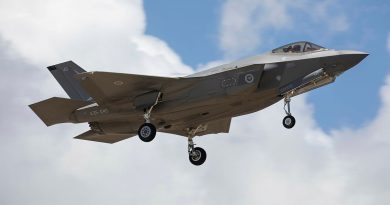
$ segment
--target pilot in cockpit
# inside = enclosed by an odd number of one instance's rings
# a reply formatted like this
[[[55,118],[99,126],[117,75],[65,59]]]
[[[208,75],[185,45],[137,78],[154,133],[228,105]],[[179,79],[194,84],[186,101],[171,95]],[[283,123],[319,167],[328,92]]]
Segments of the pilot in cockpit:
[[[299,44],[297,44],[293,46],[291,50],[293,53],[297,53],[301,52],[301,45]]]
[[[291,44],[290,46],[283,48],[283,51],[286,53],[291,51],[292,47]]]
[[[291,45],[287,47],[283,48],[283,52],[288,53],[292,52],[293,53],[297,53],[301,52],[301,45],[297,44],[295,45]]]
[[[312,43],[311,42],[301,41],[302,42],[297,42],[286,45],[273,50],[272,49],[272,53],[301,53],[317,51],[322,50],[326,50],[326,49],[322,47]]]

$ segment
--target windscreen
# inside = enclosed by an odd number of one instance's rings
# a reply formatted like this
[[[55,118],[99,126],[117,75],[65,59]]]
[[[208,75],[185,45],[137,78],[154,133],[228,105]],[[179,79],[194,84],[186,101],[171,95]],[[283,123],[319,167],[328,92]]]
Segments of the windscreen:
[[[276,49],[272,50],[272,53],[299,53],[316,51],[320,50],[324,50],[325,48],[310,42],[295,42],[297,43],[293,43],[285,45]]]

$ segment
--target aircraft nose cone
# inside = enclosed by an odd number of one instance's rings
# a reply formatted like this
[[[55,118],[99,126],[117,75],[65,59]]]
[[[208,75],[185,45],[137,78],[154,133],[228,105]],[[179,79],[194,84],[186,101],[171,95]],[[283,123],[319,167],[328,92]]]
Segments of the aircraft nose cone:
[[[347,66],[346,70],[356,65],[362,61],[365,58],[369,55],[368,53],[357,51],[345,51],[344,50],[343,55],[345,59],[345,63]]]
[[[359,63],[370,54],[364,52],[358,51],[340,51],[336,61],[339,66],[336,66],[339,68],[335,69],[339,71],[337,72],[343,72],[353,67]]]
[[[370,54],[367,53],[358,51],[351,51],[346,55],[349,56],[350,60],[350,62],[354,64],[353,66],[359,63]]]
[[[336,55],[331,56],[328,58],[324,58],[323,65],[323,67],[329,74],[337,76],[358,64],[359,63],[370,54],[363,52],[359,51],[343,50],[342,51],[338,51],[334,54]]]

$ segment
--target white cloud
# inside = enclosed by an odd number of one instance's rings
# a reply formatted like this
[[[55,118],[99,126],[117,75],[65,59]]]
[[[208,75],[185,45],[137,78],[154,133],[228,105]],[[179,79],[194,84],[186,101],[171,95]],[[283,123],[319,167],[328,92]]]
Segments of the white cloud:
[[[216,61],[212,61],[205,64],[199,64],[196,69],[196,72],[204,71],[205,70],[219,66],[230,63],[232,61],[226,60],[214,60]]]
[[[312,30],[313,25],[317,25],[326,26],[330,32],[338,32],[347,30],[349,26],[347,18],[337,7],[337,2],[330,0],[312,2],[314,1],[300,0],[295,1],[281,0],[228,0],[224,5],[222,11],[220,31],[220,45],[223,51],[229,56],[241,56],[259,47],[262,43],[264,33],[275,30],[279,32],[297,32],[304,33]],[[306,27],[308,22],[312,23],[309,28]]]
[[[88,68],[142,73],[167,74],[167,72],[174,72],[188,73],[192,70],[182,63],[179,57],[162,41],[152,36],[144,35],[145,25],[145,18],[141,0],[121,1],[85,0],[87,1],[69,0],[55,1],[45,0],[37,1],[16,0],[0,2],[0,32],[2,37],[9,42],[12,48],[33,63],[41,67],[71,59]]]
[[[225,53],[231,54],[235,54],[244,50],[254,50],[261,42],[261,38],[259,38],[259,32],[266,27],[275,28],[288,27],[291,22],[289,16],[286,11],[286,4],[279,1],[271,1],[267,0],[261,1],[243,0],[245,1],[228,0],[223,7],[221,20],[220,37],[220,45]]]
[[[145,25],[141,3],[136,1],[96,4],[77,4],[79,12],[70,14],[71,21],[59,19],[65,27],[59,26],[53,30],[57,33],[67,32],[68,26],[83,30],[85,25],[87,30],[59,37],[49,34],[44,38],[40,29],[47,29],[39,22],[58,14],[51,9],[58,7],[68,12],[57,12],[63,15],[73,10],[63,4],[55,6],[45,0],[42,4],[25,2],[17,5],[0,4],[0,16],[6,18],[5,12],[11,16],[19,11],[32,9],[41,18],[17,19],[0,20],[10,31],[0,28],[0,34],[8,43],[0,43],[0,67],[2,71],[0,78],[0,91],[7,99],[0,102],[4,112],[0,116],[0,127],[2,131],[0,149],[0,204],[11,204],[180,204],[184,202],[190,204],[332,204],[339,205],[384,204],[389,201],[390,181],[388,175],[390,166],[385,160],[390,154],[387,124],[390,120],[390,76],[381,90],[382,107],[377,117],[372,122],[357,130],[348,129],[336,130],[329,134],[324,133],[317,125],[313,117],[314,107],[307,102],[305,96],[293,98],[292,111],[297,120],[297,126],[288,131],[282,127],[281,120],[284,114],[281,103],[254,114],[233,119],[231,133],[195,138],[195,142],[208,150],[208,159],[202,167],[195,167],[188,163],[186,141],[183,137],[161,134],[151,143],[146,144],[135,138],[113,145],[108,145],[70,139],[75,135],[87,129],[85,125],[60,125],[48,128],[28,109],[27,104],[57,94],[61,90],[50,75],[40,68],[44,64],[71,57],[90,67],[116,70],[127,68],[126,72],[170,73],[188,71],[188,67],[182,64],[179,57],[162,41],[154,37],[143,35]],[[95,17],[85,23],[82,17],[91,13],[106,13],[107,19]],[[120,12],[120,8],[128,8],[130,12],[123,12],[123,18],[109,16]],[[110,30],[101,25],[101,21],[114,24]],[[116,26],[111,18],[129,26]],[[23,32],[31,32],[31,43]],[[57,46],[55,38],[61,38]],[[9,55],[10,50],[14,51],[13,56]]]

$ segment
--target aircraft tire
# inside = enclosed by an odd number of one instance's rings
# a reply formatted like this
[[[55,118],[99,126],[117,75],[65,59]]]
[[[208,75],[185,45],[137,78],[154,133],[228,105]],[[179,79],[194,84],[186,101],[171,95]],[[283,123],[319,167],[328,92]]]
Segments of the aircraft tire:
[[[143,126],[142,124],[138,130],[138,135],[140,139],[144,142],[149,142],[153,140],[155,138],[156,134],[156,128],[153,124],[149,123],[144,123]]]
[[[294,126],[296,122],[295,118],[291,115],[287,115],[289,116],[284,117],[283,121],[281,122],[283,122],[283,126],[288,129],[291,129],[293,126],[294,128]]]
[[[190,154],[189,158],[190,162],[194,165],[198,166],[203,164],[206,160],[207,156],[206,152],[203,148],[199,147],[195,147],[193,151],[197,153],[197,156],[191,156]]]

